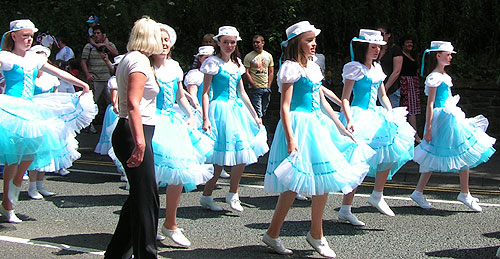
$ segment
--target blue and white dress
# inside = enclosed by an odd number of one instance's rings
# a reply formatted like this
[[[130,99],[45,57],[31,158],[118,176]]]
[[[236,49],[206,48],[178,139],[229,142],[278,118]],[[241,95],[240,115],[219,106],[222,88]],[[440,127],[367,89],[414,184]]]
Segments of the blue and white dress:
[[[178,63],[172,59],[168,59],[164,65],[159,68],[155,67],[156,76],[160,87],[160,91],[157,97],[157,121],[152,142],[157,183],[161,186],[170,185],[184,185],[187,192],[195,189],[197,185],[202,184],[211,179],[213,175],[204,164],[206,160],[211,154],[213,147],[213,140],[196,128],[187,126],[182,114],[179,114],[174,107],[175,102],[178,89],[178,83],[182,81],[183,72]]]
[[[109,150],[112,148],[111,139],[112,134],[117,123],[119,118],[117,114],[113,110],[113,105],[109,104],[106,109],[103,121],[101,133],[99,140],[94,151],[96,153],[103,155],[108,155]],[[116,76],[113,76],[108,80],[107,87],[109,91],[113,90],[117,90]]]
[[[381,106],[376,105],[379,89],[386,76],[383,72],[380,64],[376,63],[369,69],[364,65],[358,62],[354,61],[346,64],[343,69],[343,80],[351,80],[355,81],[352,91],[353,95],[351,105],[351,116],[353,121],[354,129],[353,135],[355,139],[368,144],[372,148],[376,151],[376,156],[372,163],[368,176],[375,177],[376,173],[390,169],[387,179],[391,180],[394,174],[407,162],[413,158],[415,129],[406,121],[407,111],[405,107],[401,107],[395,108],[389,111]],[[343,123],[348,124],[344,114],[341,114],[340,118]]]
[[[489,121],[484,116],[480,115],[473,118],[465,118],[465,114],[457,105],[460,98],[458,95],[452,96],[451,92],[452,80],[449,75],[437,72],[433,72],[427,76],[425,83],[425,93],[428,94],[428,88],[431,87],[437,88],[436,93],[432,120],[431,124],[432,138],[430,142],[423,140],[415,149],[414,161],[420,165],[420,173],[433,172],[456,172],[475,167],[481,163],[488,161],[495,151],[493,147],[496,140],[485,133]]]
[[[285,134],[281,119],[276,129],[269,156],[264,185],[265,192],[280,193],[286,191],[291,191],[307,195],[323,195],[324,193],[341,191],[345,194],[349,193],[360,184],[370,167],[367,161],[374,155],[374,151],[367,147],[361,153],[364,157],[360,163],[352,164],[346,159],[345,155],[340,152],[335,143],[339,136],[331,131],[338,131],[331,118],[324,114],[321,108],[320,88],[323,77],[319,66],[312,61],[308,62],[307,67],[303,68],[299,63],[286,60],[279,70],[277,79],[280,90],[283,83],[293,83],[293,91],[290,106],[290,122],[294,141],[299,149],[288,155]],[[347,154],[349,148],[344,148]]]
[[[75,159],[79,158],[78,143],[75,138],[76,134],[83,128],[89,125],[97,112],[97,108],[93,100],[92,94],[71,93],[43,93],[35,96],[35,80],[39,70],[47,63],[47,59],[35,53],[28,52],[22,57],[7,51],[0,51],[0,68],[5,78],[6,85],[5,94],[0,96],[0,163],[11,164],[17,164],[23,161],[33,161],[28,169],[49,172],[70,167]]]
[[[238,84],[245,69],[238,58],[239,67],[233,62],[225,62],[216,56],[211,56],[205,60],[200,69],[202,73],[211,75],[213,76],[211,85],[212,97],[210,101],[208,115],[212,129],[212,133],[215,138],[215,143],[212,156],[207,159],[207,163],[210,163],[221,166],[232,166],[240,164],[244,164],[249,165],[257,162],[258,157],[266,153],[269,149],[267,142],[267,133],[265,127],[256,123],[250,112],[239,96]]]

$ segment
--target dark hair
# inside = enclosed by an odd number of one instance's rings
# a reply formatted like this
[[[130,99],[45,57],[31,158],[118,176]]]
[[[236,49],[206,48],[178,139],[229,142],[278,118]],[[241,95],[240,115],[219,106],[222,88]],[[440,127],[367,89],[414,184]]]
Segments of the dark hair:
[[[437,58],[436,56],[438,53],[442,53],[442,51],[432,51],[427,54],[428,56],[426,59],[425,67],[424,71],[426,76],[427,75],[429,74],[436,68],[438,61],[437,63]]]
[[[393,45],[393,38],[392,31],[391,27],[386,24],[381,24],[375,28],[378,29],[382,29],[386,32],[385,33],[391,34],[391,37],[388,39],[387,46],[390,47]]]
[[[230,54],[230,60],[235,63],[239,68],[240,66],[240,62],[238,62],[238,58],[240,58],[240,54],[237,41],[236,39],[236,44],[234,52]],[[218,55],[220,52],[221,51],[219,46],[216,43],[215,50],[215,55],[219,56]],[[223,36],[219,36],[217,40],[218,41]]]
[[[413,42],[413,48],[410,53],[414,58],[416,55],[416,51],[415,47],[416,39],[415,35],[411,34],[407,34],[402,37],[401,37],[399,41],[399,45],[402,51],[404,48],[405,41],[410,40]]]
[[[353,44],[354,60],[362,64],[364,64],[366,60],[366,54],[368,50],[369,44],[370,43],[364,42],[353,41],[352,44]],[[372,61],[375,62],[375,61],[376,60]]]
[[[93,31],[99,30],[102,32],[100,33],[105,33],[105,32],[104,28],[100,25],[99,24],[93,27]]]
[[[287,60],[293,61],[295,62],[299,62],[299,55],[300,51],[299,40],[300,35],[298,36],[293,38],[288,41],[287,46],[284,50],[283,62]]]
[[[265,41],[264,37],[261,35],[257,34],[253,36],[252,40],[253,42],[253,39],[258,38],[259,38],[263,41]]]

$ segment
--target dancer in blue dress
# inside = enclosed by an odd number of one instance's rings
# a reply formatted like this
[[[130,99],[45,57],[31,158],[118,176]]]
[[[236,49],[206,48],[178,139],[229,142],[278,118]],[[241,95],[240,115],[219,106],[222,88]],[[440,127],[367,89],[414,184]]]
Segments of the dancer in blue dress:
[[[117,171],[121,173],[120,180],[127,182],[126,189],[129,189],[128,181],[123,166],[116,156],[113,149],[111,139],[114,130],[119,120],[118,91],[116,75],[112,75],[106,84],[108,89],[111,102],[107,107],[104,117],[102,127],[101,134],[98,142],[93,152],[103,155],[108,155],[112,160],[117,168]],[[114,58],[113,69],[113,74],[114,74],[119,63],[123,59],[124,55],[119,55]]]
[[[426,112],[426,123],[424,135],[424,139],[415,149],[414,161],[420,165],[420,177],[415,190],[410,197],[421,207],[425,209],[433,208],[423,195],[423,191],[433,172],[459,172],[460,184],[461,191],[457,199],[476,212],[482,211],[477,198],[472,197],[469,191],[469,169],[489,160],[495,151],[493,147],[496,140],[485,133],[489,121],[481,114],[473,118],[465,118],[465,114],[457,105],[460,96],[451,96],[452,78],[445,72],[445,67],[450,65],[454,51],[450,42],[432,41],[429,49],[424,52],[423,61],[425,58],[425,54],[429,53],[431,73],[427,77],[425,83],[425,93],[428,97]]]
[[[183,73],[177,61],[170,58],[172,48],[176,40],[176,32],[168,25],[160,24],[163,47],[163,54],[153,55],[154,64],[156,77],[160,87],[160,91],[157,97],[157,123],[152,141],[157,185],[163,186],[167,185],[166,202],[166,217],[161,229],[164,234],[177,244],[183,247],[189,247],[192,243],[182,234],[182,229],[178,227],[176,218],[181,193],[183,188],[187,191],[193,191],[197,185],[202,184],[211,179],[212,175],[204,164],[207,157],[211,154],[213,147],[213,140],[193,127],[194,119],[191,109],[182,87],[182,79]],[[179,113],[174,110],[174,104],[176,100],[182,108],[188,115],[186,122]]]
[[[46,169],[52,171],[65,167],[73,161],[68,148],[75,148],[67,143],[85,123],[89,117],[92,117],[92,112],[87,113],[82,106],[86,104],[92,106],[93,102],[82,101],[82,99],[87,100],[89,89],[87,84],[66,72],[48,64],[46,59],[32,52],[28,52],[33,41],[33,35],[37,30],[32,22],[28,20],[15,20],[10,23],[10,30],[3,35],[0,57],[0,68],[5,78],[6,85],[5,94],[0,96],[0,163],[6,164],[4,172],[4,194],[0,213],[7,217],[7,221],[17,223],[21,222],[14,213],[13,206],[17,203],[24,173],[28,169]],[[81,95],[77,94],[67,95],[61,98],[62,94],[44,94],[38,95],[34,98],[36,72],[41,69],[82,88],[85,94]]]
[[[257,162],[257,158],[268,151],[266,130],[254,109],[244,89],[241,77],[245,72],[245,68],[241,63],[237,46],[237,41],[241,39],[237,30],[231,26],[223,26],[219,28],[219,33],[213,39],[217,41],[216,54],[205,60],[200,69],[204,74],[202,103],[203,115],[203,129],[212,133],[215,137],[215,143],[212,156],[207,159],[207,163],[214,164],[214,176],[205,186],[203,194],[199,203],[204,207],[214,211],[222,211],[221,207],[217,206],[212,199],[213,190],[224,166],[232,166],[229,192],[226,195],[226,201],[232,209],[241,212],[243,208],[240,203],[238,192],[239,183],[245,166]],[[213,97],[209,100],[209,93],[212,89]]]
[[[374,189],[368,200],[369,204],[375,207],[382,213],[389,216],[395,215],[383,198],[383,192],[386,181],[391,180],[393,176],[405,163],[413,158],[413,150],[415,130],[406,121],[407,109],[402,107],[393,109],[385,91],[383,81],[386,76],[383,72],[380,65],[375,62],[380,52],[380,45],[386,44],[379,31],[361,29],[359,38],[354,37],[351,43],[351,61],[344,66],[342,75],[344,84],[342,96],[342,107],[343,113],[340,118],[356,139],[366,143],[376,151],[376,157],[367,176],[375,177]],[[344,196],[343,205],[351,205],[356,191]],[[376,105],[377,96],[384,107]],[[353,95],[352,103],[349,102],[352,93]]]
[[[107,88],[111,97],[111,103],[107,106],[103,121],[102,128],[99,140],[93,152],[103,155],[108,155],[109,150],[112,148],[111,140],[111,136],[116,125],[118,121],[118,113],[117,86],[116,77],[115,72],[116,68],[124,55],[119,55],[114,58],[113,69],[114,70],[110,72],[114,75],[109,78],[107,84]]]
[[[277,126],[269,156],[264,185],[264,191],[280,194],[271,223],[263,238],[263,242],[281,254],[293,254],[291,250],[285,248],[278,237],[285,218],[297,194],[312,195],[312,211],[311,228],[307,235],[306,241],[324,257],[335,257],[335,253],[330,248],[326,239],[323,234],[322,221],[323,214],[329,192],[338,192],[349,193],[359,185],[369,168],[368,163],[361,163],[355,166],[350,164],[337,148],[334,142],[337,138],[332,135],[330,126],[337,127],[343,134],[352,137],[341,123],[324,97],[321,87],[322,74],[319,66],[309,59],[315,54],[316,42],[316,36],[321,32],[308,22],[304,21],[290,26],[286,31],[288,39],[281,44],[286,48],[284,57],[285,61],[279,70],[277,78],[281,93],[281,119]],[[327,111],[327,117],[322,111]]]
[[[188,71],[184,79],[184,84],[186,87],[188,92],[194,99],[194,105],[193,112],[195,116],[195,127],[202,127],[203,120],[202,117],[202,110],[201,106],[202,100],[203,86],[204,74],[199,70],[203,62],[209,57],[213,55],[215,50],[213,46],[202,46],[198,48],[198,52],[196,56],[197,62],[196,61],[197,67]],[[219,177],[225,178],[229,178],[230,176],[223,168]],[[210,91],[209,96],[210,101],[212,97],[212,91]],[[213,166],[209,169],[213,171]]]

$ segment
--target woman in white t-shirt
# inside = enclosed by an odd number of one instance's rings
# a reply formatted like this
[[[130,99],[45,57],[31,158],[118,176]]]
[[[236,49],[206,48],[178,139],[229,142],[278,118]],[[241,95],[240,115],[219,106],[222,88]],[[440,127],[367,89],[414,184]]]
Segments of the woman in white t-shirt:
[[[119,117],[120,117],[112,136],[112,143],[115,154],[124,167],[130,186],[129,196],[122,208],[119,221],[114,234],[108,246],[105,254],[105,258],[121,258],[130,257],[131,247],[135,258],[157,258],[156,238],[158,219],[159,198],[156,184],[152,149],[151,142],[155,126],[156,95],[158,94],[159,89],[148,57],[153,54],[160,54],[162,50],[161,36],[159,27],[154,20],[145,17],[136,21],[132,29],[127,47],[128,52],[118,66],[116,73],[118,87]]]

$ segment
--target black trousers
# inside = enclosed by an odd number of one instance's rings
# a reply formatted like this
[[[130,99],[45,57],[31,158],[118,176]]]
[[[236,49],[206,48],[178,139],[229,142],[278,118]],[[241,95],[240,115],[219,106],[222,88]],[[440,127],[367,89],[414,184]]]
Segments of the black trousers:
[[[113,236],[108,246],[105,254],[105,258],[130,258],[133,252],[134,258],[157,258],[157,252],[156,239],[158,223],[159,199],[156,182],[155,175],[153,155],[151,142],[154,131],[154,126],[143,125],[146,147],[143,161],[138,168],[128,168],[126,162],[130,157],[135,145],[127,119],[120,118],[114,131],[112,137],[112,143],[116,156],[123,165],[130,185],[129,196],[125,202],[120,213],[119,221]]]

